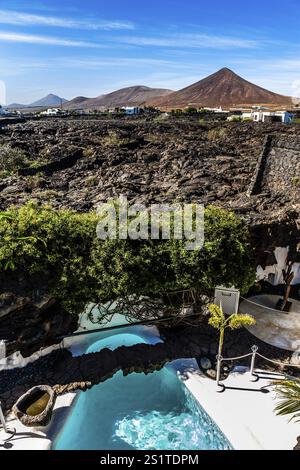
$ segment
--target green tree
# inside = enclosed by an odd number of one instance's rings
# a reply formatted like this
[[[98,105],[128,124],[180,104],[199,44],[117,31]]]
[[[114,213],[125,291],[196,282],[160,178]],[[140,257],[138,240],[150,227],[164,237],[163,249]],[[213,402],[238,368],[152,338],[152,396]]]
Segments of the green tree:
[[[192,107],[189,107],[185,108],[184,112],[187,114],[191,114],[193,115],[198,113],[198,110],[196,108]]]
[[[209,309],[211,316],[209,320],[209,323],[211,326],[219,331],[219,342],[218,355],[222,355],[223,346],[224,342],[225,331],[228,327],[232,330],[240,329],[240,328],[253,325],[256,323],[255,319],[251,316],[247,314],[237,314],[235,313],[227,317],[223,312],[222,306],[219,306],[215,304],[210,304]]]
[[[280,401],[276,407],[275,410],[278,415],[292,415],[290,420],[295,420],[300,423],[300,379],[294,379],[294,380],[275,382],[277,395],[279,397]]]

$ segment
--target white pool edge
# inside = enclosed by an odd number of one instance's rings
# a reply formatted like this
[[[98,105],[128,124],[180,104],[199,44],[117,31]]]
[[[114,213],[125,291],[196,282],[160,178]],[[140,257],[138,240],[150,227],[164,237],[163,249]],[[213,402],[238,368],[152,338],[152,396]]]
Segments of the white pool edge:
[[[255,384],[251,381],[250,373],[232,373],[225,383],[228,386],[237,388],[233,390],[229,389],[222,393],[218,393],[215,380],[214,381],[199,373],[188,373],[183,382],[199,404],[216,424],[235,450],[292,450],[297,442],[297,438],[300,434],[300,426],[293,422],[289,422],[290,417],[278,416],[274,413],[275,401],[275,391],[265,394],[257,392],[259,388],[267,385],[266,381],[260,381]]]

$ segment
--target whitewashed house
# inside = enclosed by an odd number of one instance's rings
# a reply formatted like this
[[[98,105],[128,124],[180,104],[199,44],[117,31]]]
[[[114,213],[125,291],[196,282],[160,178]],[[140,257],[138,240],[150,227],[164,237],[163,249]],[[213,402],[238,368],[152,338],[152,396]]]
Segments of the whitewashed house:
[[[50,116],[55,116],[67,114],[64,111],[58,108],[48,108],[47,110],[40,113],[41,115]]]
[[[292,122],[294,117],[293,114],[292,114],[287,111],[270,111],[256,110],[254,111],[248,112],[243,112],[242,116],[243,120],[247,120],[251,119],[254,122],[280,122],[286,124],[288,124]]]
[[[123,107],[122,109],[126,115],[136,115],[141,113],[142,111],[142,109],[138,107]]]
[[[217,108],[212,108],[208,107],[202,108],[206,111],[207,111],[215,113],[227,113],[230,111],[223,110],[221,106]]]
[[[8,114],[6,110],[0,105],[0,115],[4,115]]]

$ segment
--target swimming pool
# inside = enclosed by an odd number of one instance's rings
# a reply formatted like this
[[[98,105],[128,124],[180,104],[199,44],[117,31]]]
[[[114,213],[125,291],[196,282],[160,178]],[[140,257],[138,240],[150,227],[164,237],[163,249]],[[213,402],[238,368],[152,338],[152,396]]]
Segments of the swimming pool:
[[[60,433],[55,440],[53,448],[57,450],[133,450],[198,450],[231,449],[231,445],[215,424],[199,405],[177,376],[175,368],[170,364],[159,371],[148,375],[133,373],[125,377],[121,372],[116,373],[114,377],[94,387],[86,392],[80,392],[67,420]],[[113,349],[121,345],[130,346],[139,343],[145,343],[149,341],[139,335],[126,332],[104,338],[102,337],[88,348],[86,352],[95,352],[105,347]]]

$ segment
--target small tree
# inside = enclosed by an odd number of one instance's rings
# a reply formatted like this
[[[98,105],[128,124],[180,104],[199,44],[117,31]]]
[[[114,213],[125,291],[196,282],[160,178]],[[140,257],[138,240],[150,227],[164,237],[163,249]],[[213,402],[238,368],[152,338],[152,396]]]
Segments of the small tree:
[[[222,307],[215,304],[209,305],[209,309],[211,316],[209,320],[209,323],[211,326],[219,331],[219,342],[218,355],[222,355],[222,351],[223,347],[225,331],[228,328],[235,330],[246,326],[250,326],[256,323],[255,319],[251,316],[247,314],[233,314],[228,317],[223,313]]]
[[[275,409],[277,415],[292,415],[290,420],[296,420],[296,422],[300,422],[300,379],[295,379],[295,380],[275,382],[276,386],[276,391],[280,399],[280,401]]]

